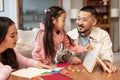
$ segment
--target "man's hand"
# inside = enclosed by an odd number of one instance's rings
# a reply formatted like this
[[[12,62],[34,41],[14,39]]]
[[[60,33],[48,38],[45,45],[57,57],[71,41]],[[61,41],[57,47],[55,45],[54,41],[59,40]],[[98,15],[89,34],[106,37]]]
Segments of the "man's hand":
[[[110,69],[111,72],[115,72],[116,70],[116,66],[115,66],[110,62],[106,60],[104,62],[106,66]]]

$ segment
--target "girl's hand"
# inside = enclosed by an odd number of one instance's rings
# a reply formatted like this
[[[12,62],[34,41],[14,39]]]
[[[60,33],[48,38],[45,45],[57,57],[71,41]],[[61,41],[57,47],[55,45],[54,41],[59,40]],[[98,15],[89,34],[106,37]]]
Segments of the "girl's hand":
[[[81,61],[78,57],[74,56],[71,56],[69,60],[68,61],[69,63],[74,64],[80,64],[81,62]]]
[[[35,67],[42,69],[40,68],[52,69],[54,69],[58,66],[54,65],[47,65],[40,62],[38,62]]]
[[[88,44],[84,47],[84,51],[85,53],[91,51],[89,50],[93,50],[93,46],[91,44]]]

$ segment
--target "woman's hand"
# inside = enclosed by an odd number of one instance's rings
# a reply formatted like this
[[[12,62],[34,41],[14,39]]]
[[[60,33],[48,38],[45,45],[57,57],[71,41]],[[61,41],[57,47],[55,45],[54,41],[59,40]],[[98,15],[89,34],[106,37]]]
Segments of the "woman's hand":
[[[54,65],[47,65],[40,62],[38,62],[35,67],[42,69],[40,68],[52,69],[54,69],[58,66]]]

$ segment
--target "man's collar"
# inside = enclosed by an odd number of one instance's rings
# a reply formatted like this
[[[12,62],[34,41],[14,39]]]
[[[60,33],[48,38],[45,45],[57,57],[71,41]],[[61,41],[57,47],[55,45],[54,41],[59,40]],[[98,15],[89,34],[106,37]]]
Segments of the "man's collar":
[[[99,41],[97,37],[98,37],[97,32],[98,34],[97,29],[97,27],[93,27],[93,28],[89,36],[89,39],[97,41]]]
[[[79,33],[76,27],[75,29],[74,29],[71,31],[67,32],[67,33],[71,39],[75,40],[79,38]],[[89,36],[89,39],[92,39],[97,40],[98,35],[96,35],[97,31],[97,27],[93,27],[92,30],[92,31]]]

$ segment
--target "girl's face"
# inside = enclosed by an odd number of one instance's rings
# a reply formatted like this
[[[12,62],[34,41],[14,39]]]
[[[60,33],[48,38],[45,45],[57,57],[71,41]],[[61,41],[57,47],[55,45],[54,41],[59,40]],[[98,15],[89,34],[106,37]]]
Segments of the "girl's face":
[[[55,25],[54,30],[63,30],[65,25],[66,17],[66,13],[62,13],[58,18],[58,19],[53,18],[53,24]]]
[[[5,38],[1,44],[5,47],[8,48],[14,48],[16,44],[18,38],[17,33],[17,31],[15,25],[14,24],[9,27],[6,35]]]

